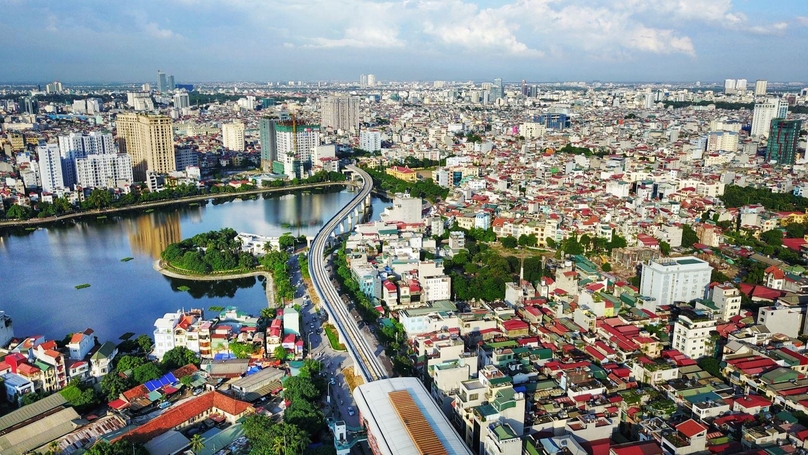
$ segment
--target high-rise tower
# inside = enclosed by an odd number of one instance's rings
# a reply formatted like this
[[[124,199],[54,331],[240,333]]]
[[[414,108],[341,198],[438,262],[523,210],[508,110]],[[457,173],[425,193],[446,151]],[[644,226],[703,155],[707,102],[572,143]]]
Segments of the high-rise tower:
[[[134,179],[138,181],[145,181],[147,169],[159,173],[168,173],[176,170],[176,165],[173,141],[173,127],[171,118],[167,116],[126,113],[118,115],[116,122],[118,143],[120,152],[129,154],[132,158]]]

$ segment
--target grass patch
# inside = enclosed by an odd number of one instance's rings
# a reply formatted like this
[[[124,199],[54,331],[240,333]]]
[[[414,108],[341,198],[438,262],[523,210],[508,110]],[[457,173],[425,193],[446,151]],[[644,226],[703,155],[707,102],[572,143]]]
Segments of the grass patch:
[[[216,312],[220,312],[224,310],[224,307],[220,306],[211,306],[210,308],[209,306],[209,311]]]
[[[339,342],[339,338],[334,327],[330,325],[325,325],[324,329],[331,345],[332,349],[339,351],[345,351],[347,350],[345,346]]]
[[[77,285],[76,284],[75,289],[80,289],[89,288],[91,285],[87,283],[85,283],[83,284]]]
[[[119,260],[122,262],[128,262],[134,259],[133,257],[126,257]]]

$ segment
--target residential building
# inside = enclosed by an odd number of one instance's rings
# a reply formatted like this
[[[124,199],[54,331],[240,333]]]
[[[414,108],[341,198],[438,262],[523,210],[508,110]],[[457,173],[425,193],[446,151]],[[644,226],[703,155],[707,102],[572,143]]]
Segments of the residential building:
[[[92,154],[75,160],[75,183],[84,188],[111,188],[122,187],[133,182],[134,176],[133,171],[132,158],[129,154],[99,155]]]
[[[706,356],[712,356],[716,344],[717,336],[712,335],[718,322],[707,313],[703,311],[682,310],[674,325],[672,342],[672,346],[692,359],[697,359]]]
[[[62,164],[58,144],[47,144],[41,141],[37,149],[42,192],[52,193],[57,189],[65,188],[63,177]]]
[[[97,351],[91,356],[90,363],[90,375],[97,381],[99,381],[113,369],[113,361],[117,354],[117,344],[107,341],[101,345]]]
[[[754,107],[751,131],[751,135],[758,137],[764,136],[768,137],[772,120],[777,118],[786,119],[788,104],[777,98],[770,98],[766,100],[756,103]]]
[[[117,131],[117,138],[120,152],[129,154],[132,158],[134,179],[138,181],[145,181],[147,169],[160,174],[166,174],[176,170],[176,164],[174,150],[172,121],[170,117],[159,115],[150,115],[130,113],[118,114],[116,121]]]
[[[67,346],[69,350],[69,358],[73,360],[83,360],[94,346],[95,344],[95,338],[93,335],[94,331],[89,328],[81,332],[72,333],[71,339]]]
[[[332,96],[324,97],[321,102],[322,106],[321,113],[321,124],[325,127],[329,127],[338,130],[350,131],[359,127],[359,98],[353,96],[346,95],[342,96]]]
[[[235,122],[233,123],[227,123],[222,125],[222,139],[223,145],[226,150],[237,151],[245,151],[245,136],[244,138],[245,127],[243,123],[239,122]]]
[[[361,426],[367,431],[367,437],[372,453],[380,455],[393,455],[407,453],[449,453],[459,455],[472,453],[463,441],[457,435],[446,417],[437,406],[420,380],[416,378],[394,378],[381,380],[358,386],[354,391]]]
[[[261,149],[261,167],[263,172],[273,172],[273,162],[278,161],[276,138],[276,127],[277,119],[264,116],[259,121],[259,141]]]
[[[397,193],[394,197],[392,206],[385,209],[381,216],[382,220],[389,222],[401,222],[409,224],[420,223],[422,220],[422,215],[423,199],[409,196],[409,193]]]
[[[786,120],[779,118],[771,120],[770,131],[768,138],[766,156],[766,161],[784,165],[792,165],[796,162],[799,137],[802,124],[801,120]]]
[[[385,170],[385,173],[394,177],[400,180],[403,180],[409,182],[413,182],[417,181],[418,177],[417,173],[407,167],[395,166],[391,166]]]
[[[66,188],[70,188],[77,183],[81,185],[77,180],[76,171],[76,160],[92,155],[116,154],[117,150],[115,147],[114,139],[111,134],[93,131],[88,134],[72,133],[66,136],[59,136],[58,140],[62,163],[63,182]],[[129,164],[131,174],[131,163],[130,166]]]
[[[714,285],[710,288],[708,294],[708,299],[713,302],[717,309],[717,318],[722,321],[728,321],[733,317],[740,313],[742,297],[740,291],[734,285],[727,283]]]
[[[297,336],[301,336],[301,330],[300,323],[301,317],[299,312],[292,306],[288,306],[283,309],[283,334],[292,334]]]
[[[755,89],[754,94],[756,97],[759,96],[765,96],[767,91],[767,81],[765,80],[760,80],[760,79],[755,81]]]
[[[806,311],[806,306],[795,307],[775,305],[760,308],[758,311],[757,324],[764,325],[771,333],[781,333],[790,337],[795,338],[801,335],[803,329]]]
[[[168,87],[166,75],[163,71],[159,70],[157,72],[157,91],[162,94],[162,93],[166,93],[168,91]]]
[[[713,268],[705,261],[691,256],[689,257],[665,258],[643,263],[640,290],[641,295],[656,298],[658,305],[669,305],[679,301],[687,302],[699,298],[704,298]]]
[[[362,130],[360,133],[360,139],[359,148],[366,151],[371,152],[381,151],[381,132],[374,130]]]
[[[311,124],[298,124],[294,122],[280,122],[275,124],[276,152],[276,158],[282,165],[282,171],[289,179],[302,178],[311,170],[311,152],[313,148],[319,145],[320,126]]]
[[[155,321],[155,329],[153,333],[154,341],[154,348],[152,355],[161,360],[164,354],[177,346],[174,336],[174,329],[182,318],[182,313],[178,311],[174,313],[166,313],[163,317],[159,318]]]
[[[184,91],[180,91],[182,92],[175,93],[173,97],[173,103],[175,108],[180,109],[190,108],[190,101],[189,94]]]

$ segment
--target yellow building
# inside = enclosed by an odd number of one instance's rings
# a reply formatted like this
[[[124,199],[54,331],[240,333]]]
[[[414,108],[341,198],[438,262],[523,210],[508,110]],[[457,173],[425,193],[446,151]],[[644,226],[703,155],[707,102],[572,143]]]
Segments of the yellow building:
[[[173,136],[173,125],[170,117],[161,115],[150,115],[131,113],[119,114],[116,120],[118,145],[121,152],[129,154],[132,158],[134,179],[138,181],[144,181],[146,177],[146,171],[150,170],[161,174],[165,174],[176,170]]]
[[[780,222],[781,226],[785,226],[792,223],[803,224],[808,220],[808,209],[805,213],[797,212],[780,212]]]
[[[386,174],[390,175],[398,179],[403,180],[409,182],[413,182],[417,181],[417,173],[407,167],[393,166],[385,170]]]

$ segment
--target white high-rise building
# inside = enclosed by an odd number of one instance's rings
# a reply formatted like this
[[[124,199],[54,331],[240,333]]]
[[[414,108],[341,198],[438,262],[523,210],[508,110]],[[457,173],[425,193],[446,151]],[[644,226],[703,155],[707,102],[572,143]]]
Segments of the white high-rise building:
[[[735,88],[737,93],[745,93],[747,89],[747,80],[745,79],[737,79],[735,84]]]
[[[91,132],[88,134],[72,133],[67,136],[59,136],[58,140],[62,163],[63,182],[66,188],[70,188],[77,183],[76,172],[76,160],[87,156],[91,154],[101,155],[102,154],[114,154],[117,152],[115,148],[113,135],[107,133]]]
[[[154,103],[149,92],[127,92],[127,104],[132,107],[136,111],[150,111],[154,110]]]
[[[362,130],[360,134],[360,143],[359,148],[366,151],[370,152],[381,151],[381,132],[373,130],[367,131]]]
[[[243,123],[239,122],[222,124],[222,139],[224,148],[228,150],[237,151],[245,151],[245,140],[244,135],[245,127]]]
[[[755,96],[765,96],[767,91],[767,81],[765,80],[757,80],[755,84]]]
[[[726,79],[724,85],[724,93],[727,94],[734,94],[736,89],[736,80],[734,79]]]
[[[185,91],[174,94],[173,99],[174,107],[178,109],[182,109],[190,107],[189,94]]]
[[[370,87],[374,87],[376,84],[376,76],[373,74],[368,74],[367,79],[367,86]]]
[[[293,125],[288,122],[275,124],[275,132],[277,159],[284,164],[284,174],[290,178],[300,178],[304,177],[305,171],[311,167],[311,152],[313,148],[319,145],[319,133],[320,127],[317,125],[303,125],[301,124]],[[296,129],[296,134],[292,131]]]
[[[85,157],[76,159],[75,161],[76,183],[84,188],[114,188],[133,182],[133,177],[132,158],[127,154],[90,154]]]
[[[360,74],[360,87],[366,87],[368,83],[368,78],[366,74],[362,74],[361,76]]]
[[[182,318],[183,314],[179,311],[175,313],[167,313],[161,318],[155,320],[155,329],[153,333],[154,339],[154,349],[152,354],[160,361],[166,352],[176,347],[174,335],[174,329]]]
[[[688,302],[694,299],[705,297],[713,268],[707,262],[691,256],[686,257],[670,258],[643,264],[640,291],[641,295],[655,298],[659,305],[669,305],[679,301]]]
[[[751,135],[759,137],[764,136],[768,137],[770,129],[771,120],[775,118],[786,118],[788,104],[777,98],[768,98],[767,100],[755,104],[753,114],[751,129]]]
[[[41,184],[43,192],[52,193],[55,189],[65,188],[63,179],[61,157],[58,144],[48,144],[41,142],[38,147],[37,151],[40,174]]]
[[[359,97],[346,96],[334,96],[324,97],[321,102],[322,106],[321,121],[321,126],[347,131],[358,128],[359,124]]]
[[[421,198],[412,197],[409,193],[397,193],[394,198],[392,207],[387,207],[381,215],[382,220],[386,222],[402,222],[410,224],[419,223],[422,221],[423,202]]]
[[[711,318],[709,314],[705,312],[687,310],[683,310],[675,322],[673,332],[672,347],[678,350],[692,359],[697,359],[706,356],[712,356],[715,345],[711,338],[710,333],[715,330],[717,321]]]
[[[738,146],[738,133],[731,131],[719,131],[715,132],[712,132],[708,135],[707,152],[720,151],[728,151],[733,152],[737,150]]]

